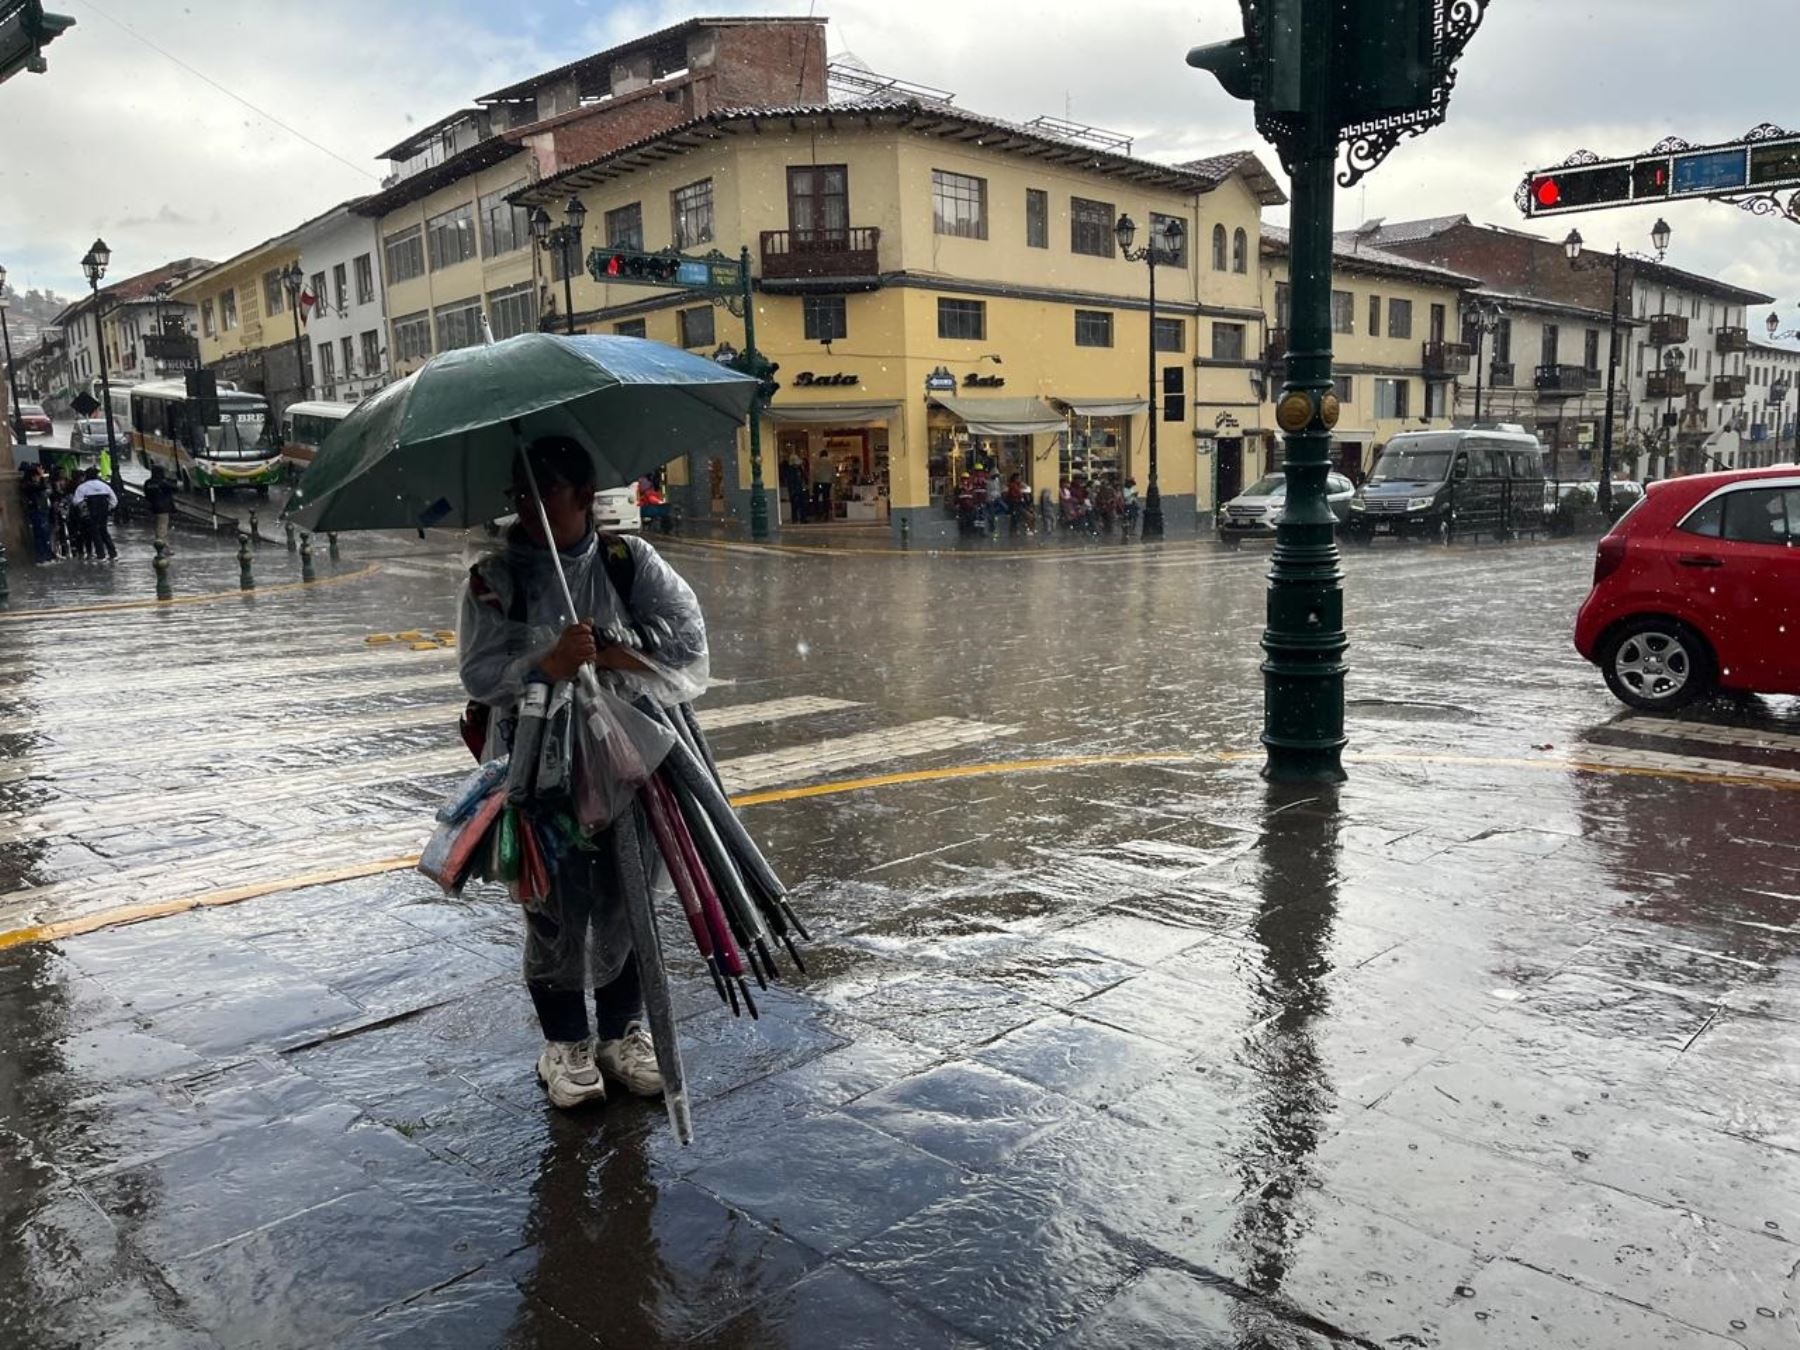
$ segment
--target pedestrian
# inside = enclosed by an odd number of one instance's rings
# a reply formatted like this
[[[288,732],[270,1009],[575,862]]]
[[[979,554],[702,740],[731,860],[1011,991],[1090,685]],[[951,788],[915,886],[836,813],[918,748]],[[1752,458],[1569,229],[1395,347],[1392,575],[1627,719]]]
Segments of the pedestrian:
[[[991,530],[997,529],[999,517],[1007,512],[1007,506],[1003,496],[1003,485],[997,470],[990,469],[986,476],[985,488],[986,514],[988,526]]]
[[[517,723],[517,707],[529,684],[560,685],[586,665],[597,666],[626,697],[645,695],[671,707],[706,688],[708,657],[704,619],[692,590],[647,541],[636,535],[599,535],[591,524],[597,472],[583,445],[562,436],[533,441],[527,452],[549,521],[548,537],[539,520],[522,459],[514,464],[514,497],[520,515],[499,549],[473,566],[462,598],[459,643],[461,681],[472,698],[464,730],[485,761],[508,753]],[[620,883],[622,850],[639,849],[648,875],[654,875],[655,846],[640,810],[632,808],[586,848],[569,848],[554,864],[549,897],[526,908],[525,979],[545,1041],[536,1070],[552,1104],[564,1109],[604,1100],[606,1078],[639,1096],[657,1096],[663,1087],[644,1013],[640,982]],[[629,627],[657,632],[652,668],[631,649],[597,636]],[[578,612],[566,614],[552,548],[558,552]],[[591,991],[596,1019],[590,1024],[586,1003]]]
[[[52,538],[50,487],[41,465],[35,462],[28,462],[20,468],[20,492],[22,504],[29,524],[36,562],[47,563],[55,560]]]
[[[1041,490],[1039,502],[1038,519],[1042,532],[1047,535],[1055,531],[1057,520],[1057,501],[1048,485]]]
[[[60,467],[52,473],[50,484],[50,503],[52,522],[52,544],[57,556],[66,559],[71,557],[70,495],[73,487],[66,473]]]
[[[75,490],[72,500],[72,515],[80,515],[86,528],[93,557],[98,559],[103,548],[108,561],[117,560],[117,550],[111,537],[109,527],[109,515],[118,505],[117,498],[110,486],[101,478],[99,467],[88,469],[81,484]]]
[[[152,513],[154,522],[154,539],[157,544],[167,545],[175,501],[175,490],[172,481],[168,479],[161,463],[152,464],[149,476],[143,487],[143,493],[147,509]]]
[[[1129,537],[1136,532],[1140,511],[1140,502],[1135,478],[1129,476],[1125,481],[1122,496],[1124,519],[1124,536]]]
[[[1010,532],[1016,534],[1022,527],[1029,533],[1033,528],[1031,517],[1031,494],[1019,471],[1009,474],[1005,489],[1006,508],[1009,516]]]

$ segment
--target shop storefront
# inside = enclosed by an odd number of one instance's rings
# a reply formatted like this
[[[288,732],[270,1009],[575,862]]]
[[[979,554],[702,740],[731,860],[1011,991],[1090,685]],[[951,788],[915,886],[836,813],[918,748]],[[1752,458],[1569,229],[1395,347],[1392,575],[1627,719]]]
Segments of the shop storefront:
[[[927,429],[929,491],[932,504],[944,507],[953,501],[959,484],[971,473],[998,474],[1004,483],[1015,473],[1036,493],[1048,488],[1054,493],[1061,449],[1068,438],[1068,420],[1046,401],[1035,398],[974,398],[943,395],[930,400]]]
[[[1073,479],[1078,476],[1093,484],[1115,478],[1122,484],[1127,477],[1138,476],[1134,464],[1147,462],[1147,453],[1135,456],[1131,453],[1134,422],[1141,428],[1148,406],[1143,400],[1057,399],[1057,404],[1068,416],[1069,430],[1061,448],[1058,476]]]
[[[890,514],[890,466],[893,443],[900,437],[900,408],[895,403],[833,403],[769,408],[768,418],[772,431],[782,524],[884,523]]]

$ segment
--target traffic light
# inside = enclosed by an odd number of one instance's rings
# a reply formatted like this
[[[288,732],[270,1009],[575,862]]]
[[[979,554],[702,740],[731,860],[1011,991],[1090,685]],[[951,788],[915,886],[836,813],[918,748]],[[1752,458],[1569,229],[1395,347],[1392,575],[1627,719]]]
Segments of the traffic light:
[[[1247,30],[1244,38],[1192,48],[1185,59],[1190,66],[1211,71],[1230,96],[1254,102],[1261,111],[1294,113],[1302,109],[1301,24],[1307,0],[1273,0],[1256,11],[1254,31]]]
[[[1588,168],[1563,168],[1532,176],[1529,185],[1531,215],[1584,208],[1632,199],[1633,167],[1627,162]],[[1661,195],[1668,194],[1666,184]]]
[[[596,279],[613,279],[668,284],[676,281],[682,260],[674,256],[626,250],[596,250],[594,265]]]

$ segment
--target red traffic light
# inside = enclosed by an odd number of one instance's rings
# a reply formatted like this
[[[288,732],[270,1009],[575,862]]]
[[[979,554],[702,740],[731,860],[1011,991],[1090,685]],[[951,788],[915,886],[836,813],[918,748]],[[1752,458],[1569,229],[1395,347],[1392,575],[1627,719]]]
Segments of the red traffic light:
[[[1532,188],[1533,197],[1539,206],[1547,208],[1555,206],[1561,199],[1561,190],[1556,179],[1552,177],[1545,177],[1534,181]]]
[[[622,260],[619,255],[613,254],[607,259],[605,271],[608,276],[620,276],[622,269]]]

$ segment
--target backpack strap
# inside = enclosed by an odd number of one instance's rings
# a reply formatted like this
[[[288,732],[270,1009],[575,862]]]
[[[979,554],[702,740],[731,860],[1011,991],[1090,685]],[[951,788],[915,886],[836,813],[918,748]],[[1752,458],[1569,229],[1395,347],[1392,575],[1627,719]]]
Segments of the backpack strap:
[[[606,575],[620,601],[628,620],[632,618],[632,597],[637,567],[636,556],[625,537],[616,533],[600,532],[598,542]]]

